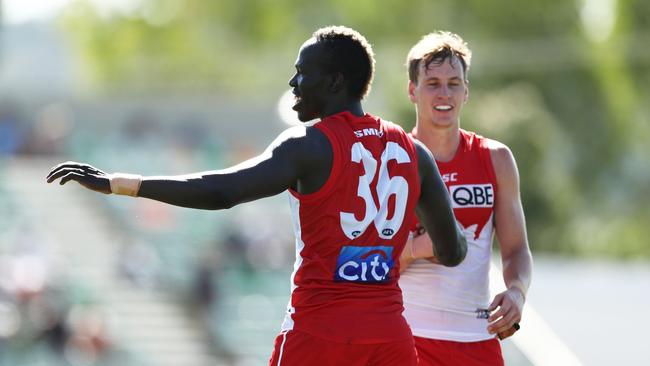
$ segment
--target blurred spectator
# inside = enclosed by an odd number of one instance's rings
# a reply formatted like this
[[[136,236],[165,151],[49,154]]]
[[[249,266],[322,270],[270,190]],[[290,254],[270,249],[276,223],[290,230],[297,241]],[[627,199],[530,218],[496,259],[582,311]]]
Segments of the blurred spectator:
[[[45,341],[52,351],[58,354],[63,354],[65,343],[69,336],[69,332],[65,324],[66,317],[69,305],[61,288],[49,287],[26,304],[26,316],[28,321],[33,325],[35,332],[34,339]]]
[[[69,136],[73,126],[73,112],[67,104],[60,102],[44,105],[38,112],[35,123],[34,123],[23,148],[23,152],[30,155],[45,155],[62,154],[65,150],[66,138]]]
[[[250,246],[249,239],[246,232],[242,229],[246,227],[238,225],[231,225],[227,232],[223,234],[222,241],[222,245],[224,250],[223,257],[228,259],[227,266],[231,268],[239,269],[249,273],[255,270],[247,255],[248,249]]]
[[[151,289],[156,287],[159,279],[160,261],[158,255],[153,247],[147,243],[140,241],[124,246],[120,255],[119,268],[121,274],[126,278],[139,287],[147,289]]]
[[[71,309],[68,318],[68,326],[70,330],[70,336],[65,344],[64,354],[67,360],[74,365],[96,365],[103,361],[111,358],[111,344],[108,318],[107,313],[99,306],[92,306],[77,306]]]
[[[158,118],[154,113],[154,112],[148,109],[143,108],[135,111],[128,117],[121,129],[121,137],[125,142],[130,144],[139,143],[152,137],[159,139],[162,134],[161,124]]]
[[[12,155],[18,152],[18,151],[24,142],[25,137],[25,133],[15,106],[11,103],[7,102],[0,104],[0,156],[5,155]]]
[[[129,356],[116,348],[110,335],[108,317],[98,306],[87,307],[79,307],[78,303],[87,301],[89,296],[79,297],[80,288],[66,280],[57,270],[57,257],[51,251],[57,246],[48,237],[44,235],[39,227],[31,224],[32,218],[22,216],[19,211],[19,215],[14,215],[16,231],[8,235],[0,244],[0,366],[28,365],[33,364],[53,366],[99,365],[124,366],[134,364],[124,362]]]

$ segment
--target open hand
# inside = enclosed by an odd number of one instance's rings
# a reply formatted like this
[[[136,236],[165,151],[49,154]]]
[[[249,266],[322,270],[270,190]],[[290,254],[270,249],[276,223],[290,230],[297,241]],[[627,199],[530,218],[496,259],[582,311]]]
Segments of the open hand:
[[[111,192],[109,175],[102,171],[90,165],[71,161],[67,161],[52,168],[46,178],[48,183],[51,183],[60,178],[59,184],[62,185],[71,180],[74,180],[86,188],[100,193],[110,194]]]

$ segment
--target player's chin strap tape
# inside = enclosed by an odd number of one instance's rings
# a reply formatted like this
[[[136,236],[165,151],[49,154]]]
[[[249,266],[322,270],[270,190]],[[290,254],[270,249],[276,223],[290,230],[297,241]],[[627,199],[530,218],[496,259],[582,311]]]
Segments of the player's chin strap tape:
[[[110,184],[111,192],[115,194],[136,197],[139,191],[142,181],[142,176],[134,174],[118,173],[114,173],[110,175]]]

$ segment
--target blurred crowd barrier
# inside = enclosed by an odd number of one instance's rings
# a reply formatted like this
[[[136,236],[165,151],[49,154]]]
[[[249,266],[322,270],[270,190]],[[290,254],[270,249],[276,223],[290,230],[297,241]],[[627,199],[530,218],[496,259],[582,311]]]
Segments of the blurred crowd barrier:
[[[270,354],[272,343],[281,323],[289,296],[289,278],[294,258],[293,239],[284,195],[241,206],[225,212],[184,209],[142,199],[128,199],[97,195],[96,206],[90,201],[87,210],[102,211],[125,240],[116,252],[114,274],[142,291],[161,291],[172,294],[200,324],[204,324],[213,352],[227,364],[264,364]],[[21,211],[19,199],[4,189],[0,180],[0,243],[2,291],[0,298],[0,365],[144,365],[147,356],[121,346],[120,333],[114,331],[110,311],[104,311],[104,296],[81,278],[70,278],[65,258],[57,257],[47,233],[36,223],[30,221],[30,212]],[[60,102],[27,109],[18,105],[0,106],[0,176],[5,162],[18,158],[20,162],[28,162],[30,158],[85,161],[107,171],[122,171],[149,174],[176,174],[223,168],[260,152],[253,147],[254,139],[265,139],[263,130],[250,139],[231,140],[217,136],[209,121],[179,112],[177,116],[144,107],[116,107],[112,104],[89,105]]]
[[[118,346],[110,314],[102,305],[101,296],[83,282],[68,275],[66,259],[57,254],[56,243],[49,239],[49,232],[43,231],[31,212],[26,211],[18,198],[3,185],[4,181],[0,181],[0,365],[133,365],[138,364],[136,356]],[[4,157],[0,164],[0,174],[4,168]]]

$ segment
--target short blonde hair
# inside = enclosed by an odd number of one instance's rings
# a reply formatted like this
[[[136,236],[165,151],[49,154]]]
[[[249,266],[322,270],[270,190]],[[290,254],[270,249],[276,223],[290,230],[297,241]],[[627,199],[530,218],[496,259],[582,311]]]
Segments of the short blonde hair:
[[[470,66],[472,53],[467,44],[459,35],[446,31],[436,31],[423,36],[421,40],[412,47],[407,56],[406,64],[409,78],[413,83],[417,83],[420,64],[423,60],[426,68],[433,62],[442,63],[446,60],[455,57],[462,63],[464,79],[468,81],[468,73]]]

